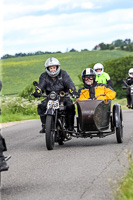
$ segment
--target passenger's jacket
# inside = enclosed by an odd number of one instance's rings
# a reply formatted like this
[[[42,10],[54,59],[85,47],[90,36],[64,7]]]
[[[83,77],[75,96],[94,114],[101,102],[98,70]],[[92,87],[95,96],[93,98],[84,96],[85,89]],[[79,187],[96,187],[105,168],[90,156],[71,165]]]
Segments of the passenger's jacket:
[[[39,83],[38,87],[42,90],[43,93],[45,91],[47,95],[52,91],[54,91],[58,93],[60,93],[60,91],[68,92],[70,90],[74,91],[75,90],[76,90],[73,82],[67,72],[61,69],[59,75],[57,77],[53,78],[49,76],[46,72],[42,73],[39,79]]]
[[[80,89],[79,90],[78,92],[80,93],[80,97],[76,100],[78,101],[85,100],[91,100],[96,98],[98,100],[113,100],[115,98],[116,94],[115,90],[114,92],[113,89],[111,87],[107,87],[107,85],[103,84],[102,84],[95,82],[94,85],[90,86],[89,86],[85,84],[84,83],[84,87]],[[103,94],[103,96],[101,96],[99,95]]]
[[[96,80],[94,80],[98,83],[107,84],[112,87],[113,87],[113,86],[112,82],[108,73],[104,72],[100,75],[101,76],[96,75]]]

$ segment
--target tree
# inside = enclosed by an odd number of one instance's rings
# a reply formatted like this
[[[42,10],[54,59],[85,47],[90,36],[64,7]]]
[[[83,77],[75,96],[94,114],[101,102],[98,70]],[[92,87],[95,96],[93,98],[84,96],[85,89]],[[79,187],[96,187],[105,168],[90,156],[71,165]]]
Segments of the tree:
[[[109,47],[110,50],[112,50],[116,47],[114,45],[110,44]]]
[[[77,49],[76,51],[73,47],[69,52],[77,52]]]
[[[99,45],[101,49],[102,50],[106,50],[107,49],[107,45],[103,43],[100,43]]]
[[[112,42],[112,44],[116,47],[122,47],[120,46],[124,45],[124,41],[120,39],[118,39]]]

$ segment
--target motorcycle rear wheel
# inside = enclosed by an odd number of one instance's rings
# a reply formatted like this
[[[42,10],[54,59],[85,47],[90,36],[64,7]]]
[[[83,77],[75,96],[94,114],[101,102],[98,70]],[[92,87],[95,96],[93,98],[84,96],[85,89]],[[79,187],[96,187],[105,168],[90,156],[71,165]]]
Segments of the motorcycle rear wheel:
[[[54,117],[51,115],[47,115],[46,120],[46,135],[45,133],[46,146],[48,150],[53,150],[55,141],[55,137],[54,122]]]

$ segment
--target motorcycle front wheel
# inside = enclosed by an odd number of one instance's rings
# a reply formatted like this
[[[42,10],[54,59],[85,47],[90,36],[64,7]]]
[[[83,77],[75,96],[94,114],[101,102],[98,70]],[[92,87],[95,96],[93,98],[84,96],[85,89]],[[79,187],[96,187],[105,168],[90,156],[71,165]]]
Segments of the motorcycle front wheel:
[[[133,108],[133,93],[131,96],[131,100],[132,110]]]
[[[46,146],[48,150],[53,150],[55,141],[55,137],[54,122],[54,116],[50,115],[47,115],[46,120],[46,135],[45,133]]]

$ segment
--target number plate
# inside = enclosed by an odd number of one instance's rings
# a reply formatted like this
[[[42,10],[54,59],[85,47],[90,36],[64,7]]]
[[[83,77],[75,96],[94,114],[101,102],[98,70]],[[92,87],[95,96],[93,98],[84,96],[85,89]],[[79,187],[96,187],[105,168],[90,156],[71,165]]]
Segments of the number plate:
[[[52,109],[58,109],[59,107],[59,101],[57,100],[55,101],[49,100],[47,106],[48,109],[52,107],[54,108]]]

